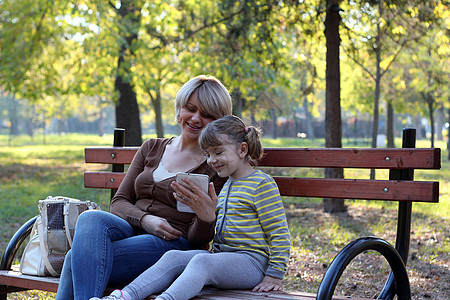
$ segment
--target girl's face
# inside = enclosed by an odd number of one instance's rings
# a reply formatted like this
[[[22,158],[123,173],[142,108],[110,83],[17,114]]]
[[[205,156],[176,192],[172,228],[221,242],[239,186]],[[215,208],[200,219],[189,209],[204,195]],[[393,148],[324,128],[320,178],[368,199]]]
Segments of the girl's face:
[[[207,163],[217,172],[220,177],[229,177],[234,180],[244,176],[245,168],[248,164],[245,158],[247,153],[247,144],[243,143],[240,145],[233,143],[227,143],[226,135],[222,135],[221,140],[225,142],[218,146],[210,147],[207,149],[205,151],[207,159]]]
[[[181,127],[183,136],[197,141],[202,129],[209,123],[215,119],[205,112],[201,111],[199,107],[198,101],[196,96],[191,96],[185,106],[180,109],[179,118],[178,120]]]

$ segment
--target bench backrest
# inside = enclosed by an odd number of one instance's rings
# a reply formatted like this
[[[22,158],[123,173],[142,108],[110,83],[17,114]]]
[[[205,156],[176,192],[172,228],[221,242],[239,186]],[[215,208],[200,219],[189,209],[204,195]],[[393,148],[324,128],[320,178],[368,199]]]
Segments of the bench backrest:
[[[348,168],[375,169],[389,169],[392,175],[394,171],[421,169],[440,169],[440,149],[398,148],[393,149],[355,148],[265,148],[265,157],[259,162],[260,167]],[[306,178],[293,177],[289,176],[273,176],[278,184],[282,196],[329,198],[379,200],[419,202],[438,202],[439,192],[439,183],[428,181],[410,181],[390,176],[390,180],[364,179],[348,179]],[[85,149],[85,163],[120,165],[130,164],[138,148],[134,147],[89,147]],[[117,189],[125,174],[121,172],[103,171],[87,171],[84,175],[85,188]]]
[[[361,179],[301,178],[290,175],[279,176],[272,174],[278,185],[282,196],[325,198],[356,199],[398,201],[397,220],[397,231],[395,247],[406,266],[409,249],[411,226],[412,202],[438,202],[439,196],[439,183],[431,181],[414,181],[414,169],[440,169],[441,165],[440,159],[441,155],[440,150],[431,148],[423,149],[415,148],[415,129],[404,129],[402,148],[398,149],[350,148],[264,148],[265,155],[259,163],[260,167],[292,168],[281,173],[292,174],[293,168],[343,168],[380,169],[389,170],[389,179],[385,180],[371,179]],[[121,173],[124,169],[123,165],[131,162],[138,148],[134,147],[90,147],[85,149],[85,155],[86,163],[112,164],[112,172],[85,172],[85,186],[91,188],[102,188],[111,189],[112,196],[125,175]],[[381,294],[385,299],[394,289],[394,276],[391,272]],[[320,286],[331,286],[331,280],[327,277]]]

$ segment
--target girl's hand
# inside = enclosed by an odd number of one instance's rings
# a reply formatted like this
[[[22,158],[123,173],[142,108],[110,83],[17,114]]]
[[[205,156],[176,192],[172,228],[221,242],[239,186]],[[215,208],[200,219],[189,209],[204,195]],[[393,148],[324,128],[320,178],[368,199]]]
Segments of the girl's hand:
[[[208,190],[208,194],[201,190],[200,188],[187,178],[182,179],[189,187],[189,189],[174,180],[171,184],[171,186],[174,190],[174,196],[176,200],[181,202],[189,206],[202,221],[210,223],[215,221],[216,217],[215,212],[218,199],[216,195],[213,182],[209,183]]]
[[[149,215],[145,215],[141,221],[141,227],[147,232],[154,235],[159,237],[165,240],[171,240],[178,239],[183,233],[174,228],[170,225],[166,219],[157,216]]]
[[[255,287],[254,287],[252,291],[257,292],[267,292],[272,290],[276,291],[281,290],[282,283],[282,279],[280,279],[269,276],[266,275],[260,283]]]

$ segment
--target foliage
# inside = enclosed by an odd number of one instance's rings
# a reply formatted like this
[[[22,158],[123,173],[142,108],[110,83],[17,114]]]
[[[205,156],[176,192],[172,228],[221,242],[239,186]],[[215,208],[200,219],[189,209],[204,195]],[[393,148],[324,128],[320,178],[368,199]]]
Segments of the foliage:
[[[320,0],[274,2],[270,1],[180,1],[164,0],[150,3],[139,0],[94,1],[23,1],[0,1],[0,84],[4,90],[18,99],[33,104],[35,112],[26,113],[38,126],[54,118],[64,119],[76,114],[87,120],[99,118],[104,107],[117,102],[119,95],[115,86],[115,79],[119,75],[130,84],[136,94],[140,113],[145,124],[153,122],[173,125],[173,99],[181,84],[191,77],[203,73],[213,74],[220,78],[234,95],[241,95],[243,117],[259,121],[267,119],[272,115],[292,120],[299,113],[309,112],[316,118],[323,117],[324,111],[325,67],[324,16],[326,1]],[[375,100],[373,78],[376,72],[375,50],[382,49],[379,65],[386,77],[382,84],[380,97],[393,102],[395,109],[401,113],[427,109],[424,101],[404,101],[421,98],[421,92],[434,91],[435,107],[448,104],[448,69],[448,4],[444,1],[435,0],[425,3],[415,0],[398,1],[340,1],[344,24],[341,37],[345,52],[341,54],[341,103],[343,108],[356,112],[371,112]],[[119,11],[127,6],[131,13],[121,20]],[[426,75],[433,71],[434,82],[429,84]],[[383,42],[376,42],[378,24]],[[119,69],[118,59],[122,52],[124,60]],[[384,4],[382,15],[377,5]],[[358,67],[356,60],[365,68]]]
[[[344,48],[349,58],[357,65],[363,69],[366,76],[375,82],[373,101],[364,101],[373,106],[373,115],[372,146],[376,148],[376,142],[379,126],[379,107],[381,91],[383,86],[381,81],[407,46],[420,39],[425,32],[429,23],[436,20],[434,8],[441,4],[437,1],[424,2],[412,0],[407,1],[380,1],[376,2],[368,1],[363,1],[359,3],[351,3],[350,8],[344,19],[351,24],[348,28]],[[391,98],[387,100],[389,105],[400,100]],[[394,133],[388,131],[388,141]],[[356,91],[366,91],[363,84],[363,89],[356,89]],[[388,114],[388,124],[392,115]],[[351,7],[357,5],[357,10]]]

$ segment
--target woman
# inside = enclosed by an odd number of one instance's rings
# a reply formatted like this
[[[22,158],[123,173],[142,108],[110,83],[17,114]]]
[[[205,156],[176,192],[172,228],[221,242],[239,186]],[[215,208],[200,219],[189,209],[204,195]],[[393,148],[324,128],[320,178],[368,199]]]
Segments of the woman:
[[[190,80],[177,93],[175,106],[176,112],[176,120],[180,124],[182,132],[179,137],[160,139],[150,139],[141,146],[116,194],[111,201],[111,213],[100,211],[90,211],[80,215],[77,224],[72,248],[66,255],[56,299],[85,299],[102,296],[107,285],[120,286],[128,283],[153,264],[166,252],[173,249],[184,250],[194,248],[200,248],[211,240],[214,233],[214,222],[204,221],[194,214],[177,212],[176,201],[173,195],[173,189],[169,186],[177,172],[187,172],[208,174],[218,192],[226,180],[217,176],[215,171],[207,165],[204,155],[198,144],[198,138],[204,126],[214,120],[231,113],[232,107],[231,98],[227,90],[220,81],[213,77],[201,75]]]

